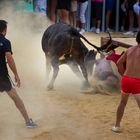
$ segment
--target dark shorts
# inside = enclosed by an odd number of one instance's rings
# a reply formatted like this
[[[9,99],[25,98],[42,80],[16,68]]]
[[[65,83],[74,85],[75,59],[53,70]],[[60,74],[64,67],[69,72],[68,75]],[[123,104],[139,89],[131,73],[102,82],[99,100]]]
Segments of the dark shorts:
[[[57,9],[63,9],[69,11],[70,11],[71,5],[71,0],[58,0],[57,5]]]
[[[0,76],[0,92],[9,91],[12,89],[12,85],[11,80],[9,76]]]
[[[128,10],[134,11],[133,10],[133,4],[134,6],[135,2],[129,2],[128,5]]]
[[[106,10],[113,10],[113,9],[115,5],[115,0],[106,0]]]
[[[92,2],[92,6],[93,18],[95,18],[97,20],[101,20],[102,18],[102,8],[103,4],[101,3],[96,2]]]

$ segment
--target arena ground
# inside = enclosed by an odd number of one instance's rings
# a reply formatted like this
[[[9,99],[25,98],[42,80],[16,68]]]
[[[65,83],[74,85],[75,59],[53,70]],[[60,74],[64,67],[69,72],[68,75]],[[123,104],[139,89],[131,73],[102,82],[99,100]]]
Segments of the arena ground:
[[[8,32],[7,37],[12,41],[14,57],[21,79],[21,87],[17,90],[20,96],[23,100],[28,111],[30,115],[35,121],[38,125],[38,128],[34,129],[27,129],[24,124],[24,121],[20,114],[17,110],[13,103],[8,96],[4,93],[0,94],[0,140],[98,140],[140,140],[140,120],[139,109],[132,95],[130,97],[122,122],[122,133],[113,133],[110,128],[114,125],[116,109],[120,99],[120,94],[116,92],[111,93],[107,95],[92,92],[88,93],[81,93],[79,88],[80,86],[80,82],[66,65],[61,66],[60,72],[56,81],[54,91],[47,91],[46,88],[47,83],[45,77],[45,57],[42,51],[41,46],[41,38],[43,33],[42,31],[34,32],[25,29],[24,26],[17,26],[17,23],[20,23],[19,20],[14,20],[6,17],[9,23],[8,27]],[[97,35],[93,33],[87,33],[83,34],[94,44],[99,45],[101,36],[108,36],[105,34]],[[112,35],[116,35],[120,36],[121,35],[117,33]],[[117,51],[122,51],[122,48]]]

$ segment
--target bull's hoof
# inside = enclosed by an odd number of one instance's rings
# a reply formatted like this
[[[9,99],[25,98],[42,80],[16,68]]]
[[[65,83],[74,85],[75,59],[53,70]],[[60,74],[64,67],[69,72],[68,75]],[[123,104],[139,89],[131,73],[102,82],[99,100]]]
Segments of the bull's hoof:
[[[92,94],[93,94],[93,88],[91,87],[89,88],[88,88],[84,90],[80,90],[81,93]]]
[[[48,85],[47,88],[48,91],[54,90],[54,89],[53,85]]]
[[[87,82],[83,82],[81,88],[82,92],[83,91],[87,90],[91,88],[90,84]]]

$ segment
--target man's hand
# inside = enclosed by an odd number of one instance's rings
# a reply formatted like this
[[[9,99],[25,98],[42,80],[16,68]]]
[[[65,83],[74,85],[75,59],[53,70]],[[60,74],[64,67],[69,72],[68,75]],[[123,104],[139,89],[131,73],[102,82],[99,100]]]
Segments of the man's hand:
[[[20,79],[18,75],[15,75],[15,80],[17,88],[18,87],[20,87]]]
[[[17,88],[18,87],[20,87],[20,79],[18,75],[18,74],[14,60],[12,56],[11,52],[6,52],[5,54],[7,61],[8,64],[10,68],[15,76],[15,80]]]

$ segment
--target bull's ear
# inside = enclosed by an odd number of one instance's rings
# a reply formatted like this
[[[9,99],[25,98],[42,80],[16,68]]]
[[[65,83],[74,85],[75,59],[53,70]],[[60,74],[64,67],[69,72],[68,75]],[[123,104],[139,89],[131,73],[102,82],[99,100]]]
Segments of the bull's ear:
[[[100,58],[105,58],[105,54],[101,53],[100,54]]]

